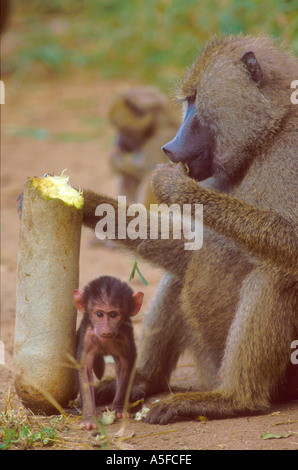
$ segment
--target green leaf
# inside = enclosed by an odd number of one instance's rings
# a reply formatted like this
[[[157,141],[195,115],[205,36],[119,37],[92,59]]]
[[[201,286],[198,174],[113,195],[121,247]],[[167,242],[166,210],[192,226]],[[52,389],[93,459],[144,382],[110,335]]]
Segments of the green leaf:
[[[137,271],[141,279],[145,286],[148,286],[148,283],[144,277],[141,273],[138,267],[137,262],[135,259],[133,267],[129,280],[130,282],[133,278],[134,280],[135,272],[136,271]]]
[[[145,286],[148,286],[148,283],[141,273],[137,265],[136,268],[136,269],[141,279]]]
[[[293,433],[288,433],[283,435],[279,435],[271,433],[265,433],[261,435],[261,437],[263,440],[272,439],[276,439],[287,438],[291,436],[292,434]]]
[[[133,278],[134,279],[135,272],[137,265],[137,261],[135,261],[133,267],[129,280],[130,282]]]

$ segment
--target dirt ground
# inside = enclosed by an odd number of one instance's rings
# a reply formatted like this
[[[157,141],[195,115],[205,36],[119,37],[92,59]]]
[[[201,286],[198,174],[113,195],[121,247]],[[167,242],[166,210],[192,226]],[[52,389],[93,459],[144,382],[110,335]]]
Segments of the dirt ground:
[[[114,94],[134,84],[118,80],[105,81],[95,76],[79,76],[60,79],[46,76],[36,82],[24,83],[20,77],[5,76],[6,104],[1,106],[2,120],[1,188],[1,339],[5,345],[5,365],[0,365],[0,412],[9,405],[9,409],[18,409],[21,405],[13,389],[13,353],[17,257],[20,222],[17,211],[17,197],[27,176],[42,176],[46,172],[60,174],[66,168],[72,187],[83,186],[117,196],[117,181],[110,171],[108,160],[113,141],[113,132],[106,119]],[[152,450],[227,449],[298,449],[298,401],[273,409],[267,415],[223,420],[181,422],[165,426],[149,425],[130,419],[123,422],[116,422],[107,427],[109,449],[123,448],[131,450],[147,449]],[[91,231],[83,228],[81,250],[80,273],[80,286],[84,286],[88,281],[101,274],[115,275],[127,281],[133,265],[133,257],[117,249],[100,246],[94,243],[95,238]],[[68,421],[61,426],[60,439],[53,448],[76,449],[98,449],[98,442],[92,433],[76,429],[75,423],[80,418],[72,408]],[[145,293],[145,304],[140,315],[134,318],[136,337],[140,335],[143,316],[152,298],[163,273],[141,261],[140,268],[150,285],[145,288],[139,278],[131,282],[134,289],[143,289]],[[170,384],[187,387],[195,386],[195,373],[191,357],[186,355],[181,358]],[[265,440],[260,437],[266,433],[289,437]],[[124,440],[119,441],[114,435],[124,426]],[[46,422],[51,418],[39,417],[40,422]],[[144,403],[149,407],[155,397]]]

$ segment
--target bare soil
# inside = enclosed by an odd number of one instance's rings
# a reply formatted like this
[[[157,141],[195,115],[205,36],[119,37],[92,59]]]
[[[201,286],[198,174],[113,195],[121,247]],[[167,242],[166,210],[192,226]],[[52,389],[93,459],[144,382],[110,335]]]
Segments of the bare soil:
[[[17,210],[17,198],[22,189],[25,179],[30,176],[40,176],[47,172],[57,174],[66,169],[73,187],[88,187],[117,197],[117,179],[111,172],[108,160],[113,143],[113,131],[109,125],[106,116],[115,94],[123,89],[133,85],[122,80],[103,80],[99,78],[81,75],[60,79],[46,75],[37,82],[23,83],[20,77],[12,76],[4,77],[6,89],[6,104],[2,106],[1,208],[1,339],[5,345],[5,365],[0,365],[0,411],[18,409],[21,405],[14,391],[13,366],[13,354],[17,257],[20,222]],[[110,449],[188,450],[193,449],[298,449],[298,401],[272,409],[267,415],[222,420],[181,422],[165,426],[149,425],[133,420],[118,421],[106,427],[108,438],[105,445]],[[97,244],[93,232],[83,228],[80,267],[80,287],[101,274],[115,275],[128,281],[134,260],[132,256],[115,248]],[[80,418],[75,408],[71,408],[67,419],[58,417],[56,421],[59,438],[52,448],[71,449],[96,449],[100,447],[95,435],[87,431],[77,429],[75,424]],[[149,287],[144,287],[140,279],[136,278],[132,283],[133,289],[142,289],[145,293],[145,304],[141,312],[134,320],[136,337],[139,338],[145,312],[152,298],[163,273],[141,261],[140,266],[142,273],[149,282]],[[181,358],[171,381],[171,386],[195,387],[195,372],[192,359],[188,354]],[[264,440],[260,436],[266,433],[289,437]],[[53,417],[35,416],[34,419],[43,424],[50,422]],[[124,430],[124,440],[114,437],[122,426]],[[144,403],[149,407],[155,397]],[[108,372],[113,373],[113,366],[108,366]]]

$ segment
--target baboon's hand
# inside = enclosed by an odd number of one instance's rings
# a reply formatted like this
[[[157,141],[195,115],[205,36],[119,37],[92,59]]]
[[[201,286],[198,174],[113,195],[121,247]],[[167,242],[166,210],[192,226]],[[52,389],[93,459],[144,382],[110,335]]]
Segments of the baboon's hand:
[[[162,400],[156,403],[151,407],[150,411],[144,421],[149,424],[159,424],[164,425],[174,421],[178,420],[180,416],[180,408],[175,397],[171,397]]]
[[[186,184],[189,180],[187,176],[186,170],[185,166],[181,163],[173,165],[174,164],[159,164],[156,168],[152,173],[151,181],[152,183],[152,189],[155,196],[160,202],[168,203],[169,204],[177,202],[179,200],[179,196],[185,187]]]
[[[211,395],[210,393],[198,392],[188,392],[184,393],[176,393],[154,404],[151,408],[145,420],[146,423],[153,424],[159,424],[164,425],[172,422],[184,420],[196,419],[198,416],[203,415],[204,405],[204,401],[208,403],[208,400],[213,399],[216,404],[217,404],[220,397],[219,393]]]
[[[153,405],[144,422],[151,424],[167,424],[176,421],[197,419],[200,415],[209,418],[219,417],[223,418],[243,413],[243,409],[235,407],[234,398],[225,396],[220,392],[214,391],[198,391],[194,392],[177,393]],[[245,410],[246,415],[250,413],[247,408]]]

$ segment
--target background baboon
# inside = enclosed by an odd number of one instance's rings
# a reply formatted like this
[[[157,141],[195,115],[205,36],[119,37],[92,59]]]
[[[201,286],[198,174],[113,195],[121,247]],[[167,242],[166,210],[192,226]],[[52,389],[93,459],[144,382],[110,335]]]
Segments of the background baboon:
[[[113,104],[108,117],[117,130],[116,149],[111,155],[111,165],[113,170],[120,178],[119,195],[126,195],[129,201],[143,203],[149,208],[150,203],[156,202],[151,190],[150,175],[157,164],[167,160],[161,149],[162,145],[169,139],[173,138],[179,126],[179,118],[171,108],[166,97],[153,87],[136,87],[128,90],[120,95]]]
[[[189,347],[194,353],[198,364],[199,391],[176,394],[153,405],[146,422],[164,424],[176,419],[189,419],[201,415],[213,418],[229,417],[267,409],[272,402],[298,398],[298,368],[290,362],[292,341],[298,337],[297,228],[297,125],[298,109],[290,101],[290,83],[298,74],[297,61],[268,39],[238,36],[221,38],[210,43],[194,63],[179,87],[178,95],[188,106],[184,121],[175,139],[163,148],[174,162],[183,161],[188,164],[189,174],[185,174],[181,165],[163,165],[153,172],[153,187],[157,200],[168,203],[204,203],[204,245],[199,251],[185,252],[182,240],[123,240],[126,246],[167,271],[146,317],[136,384],[147,395],[166,390],[168,381],[182,351]],[[112,203],[117,210],[117,201],[85,190],[84,223],[93,228],[98,219],[94,214],[96,205],[105,202]],[[107,398],[112,384],[106,381],[97,392],[98,402]],[[213,186],[208,190],[196,182],[213,175]]]

